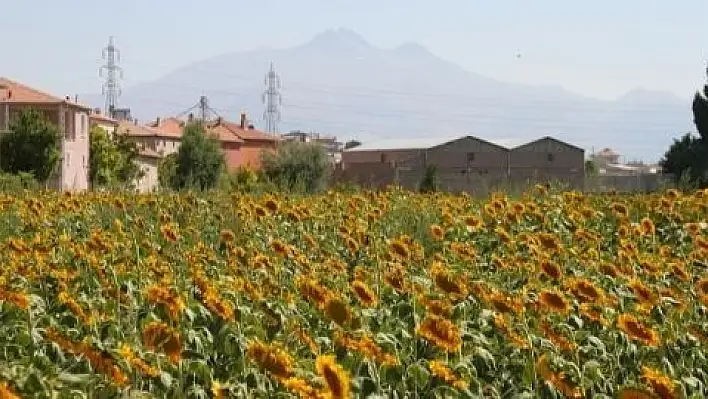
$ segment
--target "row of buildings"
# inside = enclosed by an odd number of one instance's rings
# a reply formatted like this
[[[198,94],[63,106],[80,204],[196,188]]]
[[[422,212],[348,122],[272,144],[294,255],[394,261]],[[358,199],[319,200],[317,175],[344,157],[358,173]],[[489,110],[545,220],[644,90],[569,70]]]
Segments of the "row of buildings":
[[[62,159],[59,167],[48,183],[49,188],[73,191],[87,190],[90,186],[89,177],[89,133],[92,125],[97,125],[111,134],[125,135],[138,144],[141,151],[139,161],[145,176],[136,184],[140,191],[150,191],[156,189],[158,182],[157,172],[159,160],[177,151],[180,145],[184,124],[189,120],[181,120],[173,117],[159,118],[146,124],[141,124],[128,118],[120,120],[114,119],[88,107],[69,97],[57,97],[9,79],[0,77],[0,133],[8,130],[10,121],[21,109],[32,108],[38,110],[50,121],[58,126],[62,133],[61,148]],[[237,123],[221,118],[206,122],[207,133],[217,138],[224,153],[227,169],[232,170],[242,166],[258,168],[261,152],[265,150],[274,150],[280,138],[257,130],[249,121],[246,113],[241,113]]]
[[[591,156],[590,160],[599,168],[593,181],[586,176],[585,151],[581,148],[552,137],[544,137],[528,142],[513,140],[487,140],[472,136],[440,138],[385,140],[364,143],[350,142],[346,146],[337,141],[336,137],[296,131],[279,136],[270,135],[255,129],[245,113],[240,113],[236,122],[220,118],[206,122],[206,131],[220,142],[228,170],[243,167],[258,168],[261,152],[273,150],[281,140],[316,143],[323,146],[332,160],[335,178],[340,182],[347,182],[369,187],[382,187],[394,183],[413,190],[418,187],[429,165],[435,165],[441,188],[449,191],[485,194],[492,190],[521,188],[540,182],[563,182],[571,188],[604,191],[614,189],[628,191],[656,189],[661,182],[660,169],[654,166],[621,164],[617,153],[607,148]],[[58,125],[63,135],[61,165],[48,184],[52,188],[67,190],[84,190],[89,188],[89,133],[91,125],[97,125],[111,134],[125,135],[138,144],[141,150],[139,160],[144,175],[136,184],[140,191],[153,191],[158,185],[158,166],[159,160],[179,150],[184,125],[189,121],[173,117],[159,118],[143,124],[131,119],[128,113],[122,112],[118,119],[113,119],[68,97],[57,97],[5,78],[0,78],[0,132],[7,131],[10,120],[22,109],[30,107],[41,111],[49,120]]]
[[[374,142],[344,150],[341,163],[337,169],[336,176],[341,180],[367,186],[380,187],[391,184],[397,184],[413,190],[418,187],[429,165],[434,165],[442,189],[455,192],[487,193],[492,190],[526,185],[530,183],[560,181],[572,188],[580,189],[584,186],[585,166],[585,155],[583,149],[552,137],[545,137],[529,142],[502,141],[494,142],[472,136],[465,136],[446,140],[434,139]]]

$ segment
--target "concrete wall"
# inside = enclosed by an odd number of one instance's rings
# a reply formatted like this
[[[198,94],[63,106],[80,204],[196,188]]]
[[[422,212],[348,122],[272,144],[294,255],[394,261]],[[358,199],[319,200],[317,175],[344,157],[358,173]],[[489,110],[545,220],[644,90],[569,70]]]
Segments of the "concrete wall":
[[[89,165],[90,148],[89,137],[89,115],[88,111],[71,108],[67,108],[65,116],[66,126],[65,137],[63,145],[62,176],[62,190],[76,191],[87,190],[89,187],[89,177],[88,173]]]
[[[342,152],[342,167],[346,169],[353,164],[398,163],[416,156],[424,152],[424,150],[414,149],[373,150],[358,151],[354,148],[353,150]]]
[[[261,159],[261,155],[263,151],[274,151],[276,147],[276,143],[270,142],[250,140],[247,140],[241,144],[240,151],[241,163],[240,165],[256,169],[260,169]]]
[[[223,152],[227,170],[229,171],[233,171],[243,164],[243,154],[241,150],[241,143],[221,142],[221,148]]]
[[[158,176],[158,170],[159,158],[140,156],[138,160],[140,167],[144,173],[144,176],[136,182],[136,187],[139,192],[151,192],[157,189],[159,181]]]

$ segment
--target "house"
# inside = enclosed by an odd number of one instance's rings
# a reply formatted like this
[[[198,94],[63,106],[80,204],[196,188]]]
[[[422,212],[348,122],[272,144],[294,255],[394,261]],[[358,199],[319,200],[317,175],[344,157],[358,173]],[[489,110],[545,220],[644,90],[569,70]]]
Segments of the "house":
[[[97,126],[101,128],[105,131],[112,137],[116,133],[119,123],[117,120],[110,117],[101,113],[100,109],[95,108],[89,117],[91,127],[92,126]]]
[[[126,135],[129,139],[137,144],[140,150],[137,161],[143,175],[135,184],[139,192],[150,192],[157,189],[159,181],[158,170],[159,162],[164,156],[164,152],[157,152],[158,144],[160,149],[171,148],[171,146],[162,144],[165,142],[171,141],[171,137],[164,137],[164,132],[160,132],[156,129],[145,125],[140,125],[135,122],[121,121],[116,130],[116,134]]]
[[[546,137],[525,144],[517,140],[488,141],[472,135],[454,138],[430,138],[411,140],[388,140],[366,144],[345,150],[342,156],[342,164],[336,174],[338,178],[359,184],[378,186],[398,184],[410,189],[416,189],[423,177],[428,166],[435,166],[442,188],[446,190],[486,193],[495,188],[508,188],[515,185],[528,185],[533,178],[535,182],[561,180],[574,187],[582,185],[584,174],[584,150],[550,137]]]
[[[330,159],[331,163],[336,165],[340,163],[342,159],[343,143],[337,141],[335,136],[322,135],[318,133],[307,133],[300,131],[292,131],[292,132],[281,135],[282,140],[287,141],[293,141],[305,143],[315,143],[322,146]]]
[[[260,169],[261,156],[264,151],[275,151],[280,138],[276,136],[267,134],[254,128],[252,124],[248,122],[247,113],[241,113],[239,123],[234,123],[222,118],[218,118],[217,121],[208,126],[208,130],[216,134],[222,144],[222,150],[224,150],[227,165],[227,169],[231,171],[241,167],[246,167],[256,169]],[[237,142],[224,139],[233,135],[241,141]]]
[[[159,183],[159,164],[162,157],[159,153],[149,149],[144,149],[140,151],[137,161],[142,172],[142,176],[135,182],[136,189],[140,192],[152,192],[158,189]]]
[[[38,110],[50,121],[58,126],[62,134],[61,145],[61,163],[57,170],[48,183],[48,187],[56,189],[71,191],[87,190],[89,186],[89,176],[88,172],[89,160],[89,130],[91,109],[72,100],[68,97],[60,98],[6,78],[0,77],[0,131],[8,131],[10,120],[21,110],[30,108]]]

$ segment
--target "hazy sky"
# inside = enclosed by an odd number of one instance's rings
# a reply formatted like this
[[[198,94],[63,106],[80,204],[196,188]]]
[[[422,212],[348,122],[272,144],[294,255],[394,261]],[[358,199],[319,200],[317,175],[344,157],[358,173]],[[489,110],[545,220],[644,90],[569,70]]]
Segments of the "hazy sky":
[[[468,70],[501,80],[541,85],[558,85],[575,92],[599,98],[613,99],[636,87],[669,91],[687,100],[703,80],[705,61],[708,57],[708,0],[597,0],[588,2],[561,0],[508,0],[486,1],[462,0],[260,0],[256,1],[224,0],[138,0],[106,1],[0,0],[0,74],[60,94],[98,92],[102,83],[96,71],[101,64],[101,49],[111,34],[122,52],[125,72],[124,86],[157,78],[173,69],[214,55],[264,46],[288,47],[305,42],[326,29],[344,27],[355,31],[377,47],[394,47],[406,42],[418,42],[441,57],[457,63]],[[521,52],[522,58],[516,59],[517,50]]]

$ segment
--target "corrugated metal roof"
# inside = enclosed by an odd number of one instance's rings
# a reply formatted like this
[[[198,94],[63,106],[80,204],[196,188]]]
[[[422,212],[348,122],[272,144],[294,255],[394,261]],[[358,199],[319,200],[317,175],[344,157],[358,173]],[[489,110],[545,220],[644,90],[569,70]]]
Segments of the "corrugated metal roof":
[[[454,136],[452,137],[421,137],[415,138],[411,137],[390,139],[383,139],[364,142],[359,146],[345,150],[345,152],[358,151],[394,150],[426,149],[461,138],[463,136]]]
[[[358,151],[397,150],[396,149],[406,150],[428,149],[436,146],[467,137],[474,137],[505,148],[510,149],[529,142],[530,141],[518,138],[508,138],[490,139],[473,136],[460,135],[456,136],[445,136],[417,138],[408,137],[404,138],[375,140],[364,142],[360,146],[345,150],[345,152]]]

